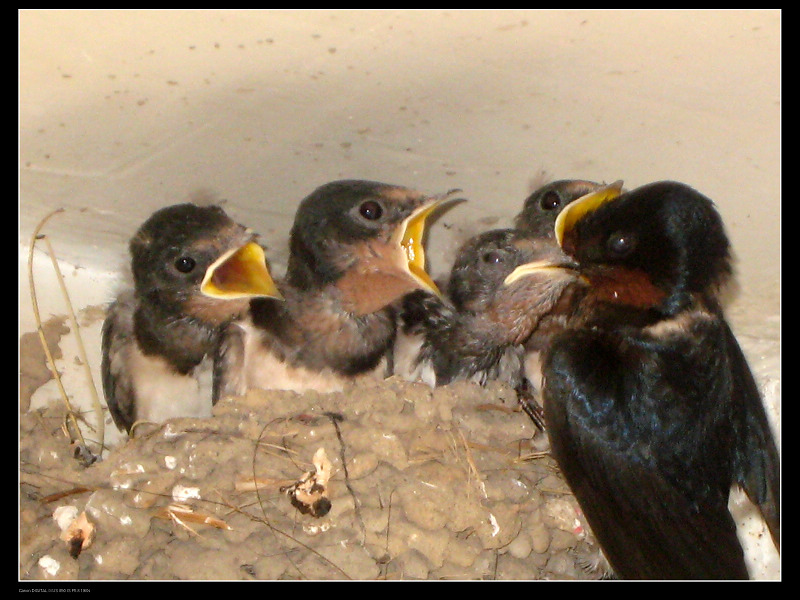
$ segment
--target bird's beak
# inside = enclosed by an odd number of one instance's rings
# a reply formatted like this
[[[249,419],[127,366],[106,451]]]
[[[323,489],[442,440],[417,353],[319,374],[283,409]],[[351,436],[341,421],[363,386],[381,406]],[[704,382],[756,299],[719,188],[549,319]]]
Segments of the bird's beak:
[[[601,187],[596,190],[576,199],[567,205],[559,214],[555,222],[555,237],[559,246],[563,246],[563,240],[565,233],[571,231],[577,221],[586,214],[595,210],[604,204],[618,197],[622,192],[623,180],[618,180],[611,184]]]
[[[200,289],[203,294],[210,297],[222,299],[232,299],[258,297],[269,297],[279,299],[283,299],[267,267],[264,251],[257,243],[250,241],[242,246],[229,250],[218,259],[207,269]]]
[[[542,274],[551,279],[558,278],[563,278],[579,280],[583,279],[577,270],[577,264],[568,261],[562,262],[558,262],[547,259],[527,263],[517,267],[508,275],[504,281],[504,286],[510,286],[515,282],[525,277],[536,274]]]
[[[393,237],[398,245],[402,249],[405,262],[404,269],[422,287],[441,297],[442,294],[425,269],[425,254],[422,242],[424,236],[427,217],[438,207],[449,199],[460,190],[451,190],[445,194],[430,199],[412,212],[397,228]]]

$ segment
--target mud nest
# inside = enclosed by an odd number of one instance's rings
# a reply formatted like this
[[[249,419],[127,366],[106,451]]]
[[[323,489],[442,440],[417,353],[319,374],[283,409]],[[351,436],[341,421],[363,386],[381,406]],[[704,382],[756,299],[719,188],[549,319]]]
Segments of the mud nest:
[[[119,445],[89,467],[78,463],[63,432],[64,409],[56,405],[21,415],[20,580],[101,580],[456,579],[596,579],[589,563],[597,551],[575,500],[546,449],[546,441],[517,406],[514,391],[500,384],[458,383],[436,389],[391,378],[330,394],[258,391],[219,402],[211,419],[181,419],[137,429],[137,437]],[[69,516],[83,516],[82,527]]]

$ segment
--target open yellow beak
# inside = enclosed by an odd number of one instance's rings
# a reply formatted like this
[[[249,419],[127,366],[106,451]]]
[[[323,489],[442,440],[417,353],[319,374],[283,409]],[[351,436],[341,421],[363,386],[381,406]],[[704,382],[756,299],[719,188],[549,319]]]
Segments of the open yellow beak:
[[[254,242],[249,242],[243,246],[229,250],[213,263],[207,270],[201,285],[201,292],[207,296],[222,299],[232,299],[256,297],[269,297],[279,299],[283,299],[267,268],[265,255],[263,249]]]
[[[399,238],[398,243],[405,255],[407,269],[411,276],[424,288],[441,297],[442,294],[425,269],[425,254],[422,242],[425,231],[426,219],[434,210],[460,190],[451,190],[445,194],[432,199],[416,209],[400,224],[396,231],[395,237]]]
[[[555,238],[560,247],[563,241],[564,233],[571,230],[577,221],[586,214],[595,210],[604,204],[618,197],[622,193],[623,180],[618,180],[611,184],[604,186],[569,203],[558,215],[555,222]]]

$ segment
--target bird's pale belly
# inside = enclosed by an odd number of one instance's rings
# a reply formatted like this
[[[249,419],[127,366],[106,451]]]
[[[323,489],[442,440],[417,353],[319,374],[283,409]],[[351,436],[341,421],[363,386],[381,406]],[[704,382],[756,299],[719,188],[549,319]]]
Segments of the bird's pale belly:
[[[209,361],[205,361],[197,367],[192,375],[180,375],[175,373],[161,357],[149,357],[136,352],[131,359],[136,363],[135,372],[145,374],[135,382],[137,402],[136,420],[160,423],[172,418],[181,417],[190,417],[207,418],[211,416],[211,370]]]

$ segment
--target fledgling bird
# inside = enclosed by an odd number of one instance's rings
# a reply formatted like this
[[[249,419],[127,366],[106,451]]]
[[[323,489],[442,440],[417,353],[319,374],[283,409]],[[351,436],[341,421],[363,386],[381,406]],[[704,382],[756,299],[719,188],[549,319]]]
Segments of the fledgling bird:
[[[248,315],[228,326],[220,351],[219,368],[215,377],[215,395],[241,395],[251,388],[266,389],[337,391],[357,377],[383,371],[396,334],[395,302],[406,293],[419,289],[438,294],[438,289],[425,270],[422,241],[426,219],[453,191],[440,197],[429,197],[408,188],[373,181],[342,180],[328,183],[318,188],[300,202],[290,234],[287,273],[277,284],[285,300],[258,299],[251,301]]]
[[[140,422],[162,422],[173,417],[210,417],[212,404],[211,387],[212,363],[222,326],[248,308],[249,299],[255,297],[280,297],[268,270],[262,248],[254,241],[255,233],[234,221],[218,206],[183,203],[158,210],[143,223],[129,243],[134,287],[120,294],[109,308],[102,330],[102,382],[107,405],[117,427],[133,435],[134,425]]]
[[[554,239],[554,228],[557,217],[569,203],[589,194],[597,193],[596,198],[603,198],[609,195],[619,195],[623,181],[617,181],[609,185],[581,179],[563,179],[551,182],[538,188],[527,197],[520,212],[513,220],[516,228],[534,238]],[[542,320],[533,335],[529,337],[526,343],[525,371],[532,393],[541,389],[542,380],[541,369],[541,351],[546,347],[553,332],[559,331],[563,326],[563,316],[555,312]]]
[[[570,268],[583,290],[576,298],[566,330],[553,339],[544,359],[544,411],[552,451],[616,575],[628,579],[748,579],[744,556],[728,506],[730,488],[739,485],[759,508],[779,550],[780,490],[779,456],[753,375],[725,318],[718,299],[719,288],[731,275],[728,237],[712,201],[687,185],[669,181],[650,184],[611,198],[572,202],[559,216],[554,230],[558,243],[578,264]]]
[[[554,234],[554,226],[556,218],[563,208],[572,201],[606,186],[604,184],[586,180],[576,180],[566,179],[553,181],[538,188],[525,199],[522,210],[516,216],[514,220],[514,227],[529,234],[533,237],[552,238]]]
[[[416,292],[404,297],[400,317],[401,328],[395,357],[397,373],[410,380],[420,380],[434,387],[462,380],[473,381],[481,385],[496,380],[506,383],[517,391],[522,406],[540,429],[544,427],[540,408],[524,374],[525,343],[540,321],[559,302],[563,289],[558,277],[559,270],[553,270],[553,276],[544,269],[531,268],[543,264],[567,260],[554,240],[531,237],[516,229],[496,229],[479,234],[468,240],[457,253],[446,288],[445,298]]]

